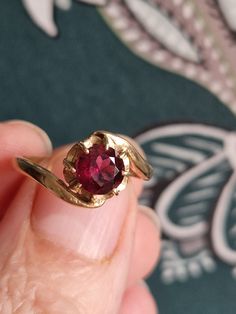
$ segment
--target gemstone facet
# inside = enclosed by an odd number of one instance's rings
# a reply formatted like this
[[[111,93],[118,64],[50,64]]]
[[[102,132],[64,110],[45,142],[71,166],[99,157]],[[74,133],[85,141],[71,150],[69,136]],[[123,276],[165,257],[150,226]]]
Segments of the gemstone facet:
[[[119,186],[123,179],[124,164],[123,159],[119,157],[114,149],[110,147],[107,150],[103,144],[95,144],[89,148],[89,152],[80,154],[76,162],[76,175],[77,179],[84,189],[90,193],[95,194],[107,194],[115,188]]]

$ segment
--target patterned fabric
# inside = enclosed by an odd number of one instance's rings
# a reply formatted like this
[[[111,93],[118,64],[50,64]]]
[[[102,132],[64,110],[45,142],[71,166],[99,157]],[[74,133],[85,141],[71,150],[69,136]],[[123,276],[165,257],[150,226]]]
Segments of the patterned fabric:
[[[148,282],[158,302],[160,313],[169,314],[210,314],[235,313],[236,261],[235,243],[236,229],[236,197],[235,152],[236,148],[235,91],[236,70],[235,57],[235,1],[229,0],[207,1],[167,0],[163,1],[125,0],[111,0],[97,10],[92,6],[66,0],[2,0],[0,14],[0,86],[1,120],[13,118],[27,119],[46,129],[56,146],[85,137],[93,130],[104,129],[136,136],[137,141],[143,146],[155,171],[154,179],[146,184],[140,201],[153,207],[160,215],[163,231],[163,247],[160,263]],[[95,0],[92,4],[103,4]]]
[[[152,129],[139,135],[137,139],[146,151],[154,169],[154,178],[147,183],[141,200],[145,205],[152,206],[158,213],[162,223],[163,233],[169,238],[164,240],[161,268],[161,276],[163,283],[167,284],[177,281],[185,281],[192,277],[199,277],[204,271],[213,272],[216,268],[216,261],[212,259],[213,254],[232,267],[232,277],[236,276],[236,265],[235,237],[236,233],[235,214],[236,180],[235,169],[236,165],[235,160],[236,134],[216,127],[198,124],[181,124],[172,124]]]
[[[236,2],[232,0],[202,0],[198,1],[186,0],[109,0],[106,5],[101,7],[99,11],[116,34],[133,52],[152,64],[183,75],[190,79],[194,80],[206,87],[215,94],[235,112],[236,108],[236,39],[235,35],[236,29]],[[22,0],[35,22],[51,36],[57,35],[57,29],[53,20],[53,4],[67,10],[71,4],[70,0],[44,0],[40,1],[34,0]],[[104,4],[102,0],[84,0],[96,4]]]

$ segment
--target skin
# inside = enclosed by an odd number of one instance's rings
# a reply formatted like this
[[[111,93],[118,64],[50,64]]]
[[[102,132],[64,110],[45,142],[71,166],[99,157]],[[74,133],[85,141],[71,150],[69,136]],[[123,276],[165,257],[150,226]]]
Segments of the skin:
[[[62,201],[17,171],[12,164],[13,157],[25,155],[50,156],[54,172],[61,176],[62,166],[62,159],[69,147],[63,147],[53,151],[47,135],[40,129],[32,124],[21,121],[10,121],[0,124],[0,170],[1,176],[0,197],[0,313],[5,314],[15,313],[20,314],[43,313],[58,314],[63,313],[74,314],[78,313],[85,314],[153,314],[157,313],[156,305],[143,280],[152,270],[157,263],[160,247],[160,232],[157,219],[151,209],[142,207],[138,204],[137,200],[142,188],[142,180],[132,179],[123,193],[115,197],[104,206],[99,209],[97,218],[92,221],[92,229],[90,219],[95,212],[89,213],[82,208],[76,208]],[[102,235],[103,224],[99,219],[104,218],[104,229],[107,215],[111,215],[110,220],[115,215],[118,226],[115,224]],[[62,230],[61,225],[61,214],[64,218]],[[78,219],[71,219],[72,215],[78,215]],[[73,233],[74,226],[79,231]],[[83,224],[76,226],[83,220]]]

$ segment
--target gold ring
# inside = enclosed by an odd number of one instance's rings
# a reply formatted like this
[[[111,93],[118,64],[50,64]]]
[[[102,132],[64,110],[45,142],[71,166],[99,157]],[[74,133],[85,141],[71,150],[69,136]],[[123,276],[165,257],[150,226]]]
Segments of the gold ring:
[[[152,168],[148,163],[140,154],[134,146],[121,136],[104,131],[96,131],[90,135],[90,137],[73,145],[64,159],[64,168],[63,172],[66,183],[60,179],[47,168],[43,167],[46,159],[34,157],[16,157],[16,164],[19,170],[25,174],[31,177],[63,200],[71,204],[88,208],[93,208],[101,206],[106,200],[122,191],[126,186],[130,176],[136,177],[145,180],[149,180],[152,175]]]

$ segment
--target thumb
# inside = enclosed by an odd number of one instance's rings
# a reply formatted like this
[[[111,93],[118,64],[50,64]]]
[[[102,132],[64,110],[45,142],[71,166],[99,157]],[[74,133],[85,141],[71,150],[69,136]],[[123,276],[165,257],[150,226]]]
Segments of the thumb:
[[[41,284],[51,288],[50,300],[65,300],[75,307],[75,313],[101,313],[106,314],[117,313],[125,289],[129,267],[129,263],[133,245],[133,236],[135,227],[137,206],[137,197],[135,191],[137,187],[137,182],[131,179],[125,190],[117,196],[110,199],[100,208],[92,209],[79,208],[62,201],[44,189],[40,187],[35,201],[32,213],[32,227],[34,231],[36,250],[40,250],[41,254],[37,256],[37,264],[40,263],[41,277]],[[62,173],[62,161],[68,150],[64,148],[56,154],[52,161],[52,171],[60,177]],[[48,301],[47,308],[47,313],[59,313],[54,310],[55,304]],[[48,299],[48,289],[45,289],[45,296],[41,289],[40,303]],[[71,312],[67,309],[65,313],[74,313],[71,308]]]

